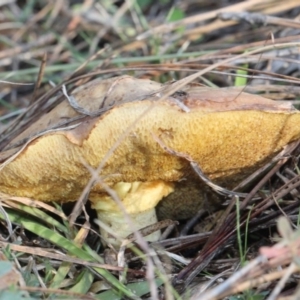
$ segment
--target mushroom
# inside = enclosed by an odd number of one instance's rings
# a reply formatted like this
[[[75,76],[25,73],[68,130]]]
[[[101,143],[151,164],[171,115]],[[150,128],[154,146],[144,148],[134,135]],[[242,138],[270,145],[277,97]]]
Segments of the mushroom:
[[[162,145],[179,153],[184,153],[200,166],[203,171],[210,179],[229,187],[242,179],[280,151],[286,145],[300,137],[300,113],[288,103],[273,101],[256,95],[252,95],[231,89],[213,89],[189,85],[185,89],[165,98],[160,98],[164,93],[164,86],[149,80],[137,79],[127,76],[104,80],[96,80],[74,92],[73,96],[79,105],[90,111],[99,109],[105,101],[114,105],[98,116],[85,116],[74,129],[50,131],[29,140],[17,154],[3,163],[0,169],[0,191],[11,195],[31,197],[43,201],[57,201],[64,202],[77,200],[91,177],[87,165],[95,169],[102,163],[99,175],[100,180],[91,189],[89,198],[101,221],[105,223],[121,237],[125,237],[134,230],[126,221],[123,211],[107,191],[106,186],[115,191],[132,221],[136,230],[156,222],[155,206],[164,198],[176,201],[176,188],[184,182],[195,185],[197,178],[187,160],[169,152]],[[13,141],[12,144],[62,121],[80,115],[66,100],[44,116]],[[174,207],[186,211],[188,207],[175,203]],[[154,241],[160,236],[158,232],[147,238]],[[199,192],[199,198],[194,200],[201,204],[203,200]],[[110,237],[110,243],[119,243]],[[193,205],[189,208],[193,213]]]

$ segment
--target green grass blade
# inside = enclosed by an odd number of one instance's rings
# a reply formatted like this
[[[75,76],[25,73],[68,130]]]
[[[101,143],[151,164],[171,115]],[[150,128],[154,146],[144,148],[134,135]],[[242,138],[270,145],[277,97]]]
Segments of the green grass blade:
[[[16,223],[22,226],[26,229],[47,240],[65,250],[76,257],[89,261],[93,261],[93,257],[86,252],[82,249],[78,247],[75,243],[67,239],[58,233],[53,231],[46,227],[37,223],[30,219],[25,215],[21,214],[17,211],[14,211],[8,208],[6,211],[10,218],[11,222]],[[122,284],[108,271],[102,268],[94,267],[93,269],[110,283],[114,288],[122,293],[126,296],[134,299],[136,297],[127,287]],[[0,213],[0,218],[4,220],[4,216]]]
[[[89,290],[93,282],[94,278],[93,274],[87,269],[86,269],[77,277],[78,281],[73,287],[68,290],[74,292],[76,293],[85,294],[89,291]]]
[[[51,217],[51,216],[39,209],[34,207],[30,207],[26,205],[21,204],[17,204],[18,208],[19,209],[24,212],[25,212],[30,215],[38,218],[49,225],[51,225],[51,228],[56,228],[60,231],[66,234],[68,234],[69,231],[67,227],[65,227],[62,223]]]
[[[142,296],[150,292],[149,285],[150,284],[146,281],[141,281],[143,282],[139,282],[128,284],[127,287],[128,288],[138,297]],[[112,290],[109,290],[98,295],[94,298],[101,300],[120,300],[124,299],[124,295],[120,294],[117,293]],[[161,279],[157,278],[155,281],[157,288],[163,284],[163,282]]]

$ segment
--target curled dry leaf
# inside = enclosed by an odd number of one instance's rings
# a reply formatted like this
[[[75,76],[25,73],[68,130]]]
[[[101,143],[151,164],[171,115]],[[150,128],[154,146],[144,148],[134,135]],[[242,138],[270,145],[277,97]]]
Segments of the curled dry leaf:
[[[13,195],[31,197],[46,201],[70,201],[77,200],[91,176],[86,164],[96,169],[103,162],[100,172],[101,180],[115,190],[138,229],[156,221],[154,208],[162,198],[166,197],[160,206],[161,215],[181,218],[195,212],[203,203],[203,187],[192,170],[188,161],[165,151],[154,136],[169,148],[177,152],[184,153],[197,162],[205,174],[221,185],[230,188],[272,157],[286,145],[300,136],[300,113],[288,103],[269,100],[265,98],[228,89],[212,89],[190,85],[168,97],[162,98],[166,86],[147,80],[137,79],[127,76],[104,80],[97,80],[90,83],[74,92],[73,96],[79,106],[88,111],[108,110],[94,117],[81,115],[84,119],[78,120],[79,113],[71,107],[67,100],[44,116],[13,141],[12,144],[73,118],[73,129],[45,133],[29,142],[14,158],[3,163],[0,174],[0,191]],[[106,192],[105,188],[98,182],[93,187],[90,194],[90,199],[97,210],[100,218],[123,237],[133,230],[124,225],[124,219],[118,206]],[[218,200],[215,196],[207,200],[214,203]],[[118,146],[112,151],[117,142]]]

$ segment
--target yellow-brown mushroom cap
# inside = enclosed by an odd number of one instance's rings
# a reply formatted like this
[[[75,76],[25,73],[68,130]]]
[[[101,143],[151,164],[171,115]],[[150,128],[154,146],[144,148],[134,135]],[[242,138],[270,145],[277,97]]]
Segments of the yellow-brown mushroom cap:
[[[193,87],[188,87],[184,91],[162,100],[157,96],[142,100],[120,104],[98,117],[83,122],[73,130],[48,133],[31,141],[15,159],[1,169],[0,176],[0,190],[5,193],[48,201],[55,200],[68,201],[77,199],[90,178],[89,166],[95,169],[103,162],[103,167],[100,172],[101,178],[107,185],[112,186],[119,182],[156,181],[174,182],[182,179],[192,173],[189,162],[166,151],[157,141],[158,139],[169,148],[187,155],[200,165],[204,173],[214,179],[241,173],[246,168],[257,166],[280,150],[288,143],[300,137],[300,113],[289,106],[260,97],[234,91],[227,91]],[[91,190],[91,200],[106,192],[103,186],[99,182]],[[156,87],[148,90],[152,92],[162,85],[153,85]],[[78,92],[76,100],[83,105]],[[178,101],[187,109],[182,108]]]

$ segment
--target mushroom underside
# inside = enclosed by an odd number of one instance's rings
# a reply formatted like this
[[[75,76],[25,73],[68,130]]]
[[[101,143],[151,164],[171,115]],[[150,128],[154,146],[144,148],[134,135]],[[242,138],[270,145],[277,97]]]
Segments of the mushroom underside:
[[[117,105],[94,119],[88,125],[82,121],[75,129],[57,131],[45,134],[30,140],[15,158],[7,159],[0,167],[0,191],[11,195],[30,197],[44,201],[74,201],[79,197],[91,177],[91,168],[99,170],[99,179],[90,192],[90,198],[100,217],[123,237],[130,231],[141,228],[156,220],[153,216],[154,209],[161,199],[165,198],[158,207],[160,217],[166,217],[168,212],[172,212],[171,216],[176,219],[185,218],[196,212],[205,203],[211,207],[219,202],[219,198],[205,189],[193,172],[189,161],[197,163],[204,173],[218,184],[228,189],[232,188],[255,169],[272,157],[286,145],[300,137],[300,113],[288,106],[277,105],[276,102],[252,95],[227,93],[217,90],[194,90],[190,88],[180,100],[173,97],[159,100],[159,96],[131,102],[128,94],[128,102]],[[36,132],[38,126],[46,126],[50,119],[53,125],[58,117],[60,122],[63,113],[54,109],[29,132]],[[86,91],[75,95],[80,104],[84,105]],[[105,101],[104,95],[98,96],[98,89],[94,88],[95,101]],[[151,94],[158,86],[147,83],[145,89]],[[123,78],[120,82],[131,83],[134,91],[135,82],[130,79]],[[64,119],[69,113],[68,103],[64,103]],[[103,186],[107,186],[114,191],[112,196]],[[133,217],[133,226],[125,214]],[[190,181],[195,183],[185,185],[183,180]],[[114,219],[119,225],[113,226]],[[118,198],[123,205],[118,205]],[[121,208],[125,206],[126,213]],[[73,116],[78,113],[72,111]],[[181,217],[180,211],[184,211]]]

